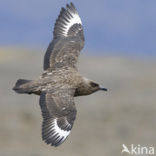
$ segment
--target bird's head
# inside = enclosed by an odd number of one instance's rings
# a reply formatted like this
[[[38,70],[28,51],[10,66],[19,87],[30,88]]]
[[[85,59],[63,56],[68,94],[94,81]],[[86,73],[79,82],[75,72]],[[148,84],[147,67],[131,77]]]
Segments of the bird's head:
[[[106,91],[107,91],[107,89],[100,85],[92,81],[90,81],[89,86],[90,84],[90,89],[94,92],[99,90]]]
[[[75,96],[77,96],[88,95],[100,90],[105,91],[106,91],[108,90],[95,82],[93,82],[93,81],[86,78],[83,78],[82,84],[81,82],[77,88],[76,87]]]

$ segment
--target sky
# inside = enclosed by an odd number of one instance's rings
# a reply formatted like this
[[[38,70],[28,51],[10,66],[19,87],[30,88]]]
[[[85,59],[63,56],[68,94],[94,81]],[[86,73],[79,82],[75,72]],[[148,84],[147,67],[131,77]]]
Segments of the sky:
[[[102,54],[125,55],[129,55],[153,58],[156,57],[156,0],[92,0],[74,0],[72,1],[75,5],[80,15],[83,25],[85,36],[85,46],[84,50],[97,54],[102,53]],[[64,7],[66,4],[71,2],[67,0],[0,0],[0,46],[14,46],[37,47],[42,49],[46,49],[49,43],[53,37],[53,30],[54,24],[56,19],[59,14],[61,7]]]

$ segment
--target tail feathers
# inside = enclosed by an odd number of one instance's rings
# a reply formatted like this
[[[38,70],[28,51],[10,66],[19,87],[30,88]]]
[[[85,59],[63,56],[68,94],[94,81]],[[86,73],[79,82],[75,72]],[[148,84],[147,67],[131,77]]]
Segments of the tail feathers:
[[[20,79],[18,80],[17,81],[13,89],[15,91],[18,93],[26,93],[31,94],[29,91],[28,85],[29,86],[28,84],[32,81],[30,80]]]

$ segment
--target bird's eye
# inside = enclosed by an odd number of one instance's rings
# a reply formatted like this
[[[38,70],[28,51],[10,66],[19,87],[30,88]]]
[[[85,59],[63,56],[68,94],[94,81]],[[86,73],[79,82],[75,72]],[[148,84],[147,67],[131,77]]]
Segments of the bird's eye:
[[[98,87],[99,85],[99,84],[92,82],[89,84],[93,87]]]

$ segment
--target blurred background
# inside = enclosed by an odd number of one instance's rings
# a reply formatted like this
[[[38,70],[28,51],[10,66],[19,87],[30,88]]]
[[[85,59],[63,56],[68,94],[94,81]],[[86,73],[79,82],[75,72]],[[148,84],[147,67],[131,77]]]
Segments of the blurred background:
[[[55,21],[62,7],[71,1],[49,0],[0,0],[0,99],[0,155],[3,156],[62,156],[93,156],[97,155],[114,156],[121,156],[122,144],[126,144],[129,148],[131,144],[145,146],[149,147],[152,146],[156,148],[156,121],[156,48],[155,44],[156,40],[156,22],[155,18],[156,14],[156,1],[152,0],[149,1],[145,0],[99,0],[93,1],[73,0],[81,17],[83,23],[86,42],[78,63],[79,70],[83,75],[100,83],[105,87],[108,88],[108,92],[99,92],[85,97],[75,98],[78,112],[74,126],[71,133],[66,142],[57,148],[52,147],[44,143],[41,138],[41,127],[42,119],[37,96],[21,95],[15,93],[11,90],[18,78],[34,79],[42,73],[43,59],[46,49],[53,36],[52,33]]]

